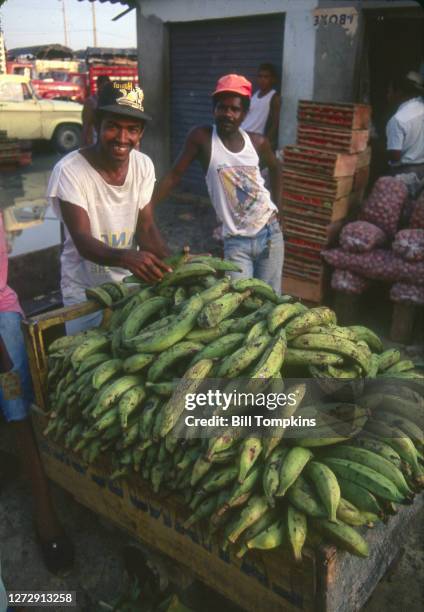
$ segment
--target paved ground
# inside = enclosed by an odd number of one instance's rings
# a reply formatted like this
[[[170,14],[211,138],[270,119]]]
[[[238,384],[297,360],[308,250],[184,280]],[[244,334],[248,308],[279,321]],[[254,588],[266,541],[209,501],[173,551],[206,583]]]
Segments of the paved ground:
[[[0,549],[4,581],[9,589],[76,590],[78,594],[78,612],[94,612],[95,602],[99,600],[110,601],[123,587],[126,575],[123,550],[128,544],[127,537],[112,530],[89,511],[79,505],[63,491],[54,488],[54,496],[59,514],[76,546],[77,558],[75,569],[68,577],[61,579],[50,575],[43,567],[38,550],[33,538],[31,511],[31,501],[27,486],[21,476],[17,476],[13,481],[5,484],[0,481]],[[405,532],[404,555],[389,577],[383,580],[364,609],[370,612],[398,612],[403,609],[412,612],[422,612],[424,601],[422,586],[424,582],[424,522],[421,516],[419,521]],[[157,209],[161,228],[173,250],[189,244],[194,252],[219,251],[219,244],[211,239],[211,230],[215,225],[215,215],[209,206],[186,203],[166,203]],[[196,583],[188,592],[187,601],[194,610],[231,612],[235,608]],[[25,185],[38,184],[45,179],[46,169],[53,160],[53,156],[46,154],[36,158],[36,164],[32,172],[40,172],[39,181],[34,175],[30,181],[22,180]],[[153,555],[154,564],[159,568],[163,579],[172,573],[180,585],[187,585],[191,578],[174,567],[164,569],[163,563]],[[7,428],[0,424],[0,449],[11,448]],[[16,184],[11,179],[2,185],[4,189],[16,189]],[[31,199],[31,187],[25,194]],[[17,193],[9,190],[8,194],[12,197]]]

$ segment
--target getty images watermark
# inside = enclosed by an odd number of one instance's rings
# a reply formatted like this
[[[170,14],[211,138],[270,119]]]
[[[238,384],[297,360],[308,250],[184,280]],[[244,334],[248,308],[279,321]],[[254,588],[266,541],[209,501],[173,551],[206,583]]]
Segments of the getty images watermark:
[[[191,414],[184,417],[184,422],[187,427],[250,427],[254,426],[267,427],[316,427],[316,419],[292,415],[285,417],[270,417],[265,414],[252,413],[251,409],[262,411],[266,410],[273,411],[279,408],[283,409],[296,406],[298,402],[298,396],[294,393],[263,393],[241,392],[236,391],[226,392],[219,389],[210,389],[203,393],[186,393],[185,398],[185,411],[193,411],[199,408],[206,408],[216,413],[209,416],[197,417]],[[227,411],[234,411],[240,409],[250,409],[251,414],[231,414],[227,415]],[[223,411],[224,415],[218,412]]]

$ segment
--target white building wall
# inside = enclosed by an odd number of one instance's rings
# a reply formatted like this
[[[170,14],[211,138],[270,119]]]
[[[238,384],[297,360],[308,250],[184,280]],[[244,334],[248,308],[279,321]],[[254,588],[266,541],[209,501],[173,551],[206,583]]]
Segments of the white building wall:
[[[354,100],[357,75],[357,61],[360,54],[363,34],[362,21],[362,11],[368,9],[419,7],[413,0],[139,0],[137,20],[139,57],[141,82],[146,94],[146,106],[154,115],[155,119],[147,131],[143,145],[146,152],[152,156],[160,176],[170,165],[169,85],[170,79],[169,42],[166,24],[177,22],[190,22],[198,20],[225,19],[285,12],[284,43],[282,63],[282,102],[279,141],[280,147],[295,141],[297,125],[297,104],[299,99],[309,99],[350,101]],[[354,31],[333,24],[328,27],[316,26],[314,10],[326,8],[356,10],[358,17]]]

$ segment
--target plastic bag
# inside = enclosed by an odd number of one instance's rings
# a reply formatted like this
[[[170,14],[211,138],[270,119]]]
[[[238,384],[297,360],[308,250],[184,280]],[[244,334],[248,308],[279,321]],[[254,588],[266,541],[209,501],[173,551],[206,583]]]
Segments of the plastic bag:
[[[408,190],[404,183],[394,177],[380,177],[376,182],[370,195],[365,201],[360,215],[361,219],[374,224],[381,228],[388,236],[394,236],[397,230],[403,206],[408,196]]]
[[[348,252],[357,252],[355,253],[369,252],[378,246],[380,246],[386,241],[386,236],[382,229],[373,224],[366,221],[355,221],[344,226],[340,234],[339,241],[341,247]]]
[[[424,285],[424,262],[406,262],[391,251],[382,249],[376,249],[369,253],[349,253],[340,248],[333,249],[320,252],[325,261],[334,267],[340,269],[348,270],[368,279],[394,282],[399,281],[414,283],[418,285]]]
[[[343,270],[337,269],[333,271],[331,278],[331,288],[334,290],[339,291],[344,293],[360,295],[369,287],[370,282],[366,279],[359,276],[348,270]]]
[[[411,215],[410,222],[410,228],[424,229],[424,190],[419,198],[415,201],[413,210]]]
[[[398,232],[392,245],[393,252],[400,257],[407,261],[415,262],[424,260],[424,229],[405,229]]]
[[[424,305],[424,286],[420,286],[407,283],[398,282],[393,285],[390,292],[390,297],[392,301],[413,304]]]

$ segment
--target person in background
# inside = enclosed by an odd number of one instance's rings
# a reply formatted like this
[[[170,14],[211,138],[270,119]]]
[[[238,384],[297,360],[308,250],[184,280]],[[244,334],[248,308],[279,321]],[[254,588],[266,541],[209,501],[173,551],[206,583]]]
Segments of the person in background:
[[[95,143],[97,139],[97,134],[95,124],[95,113],[99,96],[105,86],[111,82],[107,75],[101,75],[97,77],[96,84],[96,93],[88,97],[87,98],[84,103],[82,113],[82,145],[85,146],[91,145]]]
[[[407,184],[411,197],[414,197],[424,184],[424,80],[419,73],[411,71],[407,75],[393,80],[389,89],[388,98],[389,102],[398,108],[387,124],[386,130],[387,142],[387,156],[390,168],[390,173],[401,179]]]
[[[61,261],[61,288],[63,301],[66,306],[85,301],[85,288],[96,286],[108,281],[121,281],[129,272],[152,284],[159,280],[171,269],[160,260],[169,253],[154,220],[153,207],[149,204],[155,181],[154,167],[150,158],[136,149],[142,137],[146,123],[150,118],[143,108],[143,91],[137,88],[131,90],[121,89],[117,87],[105,87],[100,95],[96,114],[97,142],[89,147],[69,153],[55,165],[47,189],[47,196],[56,213],[65,225],[65,240]],[[67,333],[72,334],[100,323],[99,313],[67,322]]]
[[[21,325],[23,314],[15,292],[7,285],[8,261],[6,241],[2,213],[0,213],[0,380],[0,411],[14,433],[17,448],[22,465],[29,478],[34,504],[34,523],[44,562],[47,568],[55,574],[70,569],[74,559],[73,545],[63,531],[54,510],[46,477],[37,448],[29,415],[30,405],[32,398],[32,388],[28,362]]]
[[[258,90],[253,95],[251,99],[250,108],[241,126],[245,131],[258,133],[267,137],[270,142],[274,152],[278,145],[278,133],[281,103],[281,98],[275,88],[278,78],[277,72],[275,66],[270,63],[264,63],[259,66],[257,77]]]
[[[283,238],[279,222],[279,209],[281,201],[281,174],[279,164],[266,137],[259,134],[246,132],[241,127],[249,109],[252,87],[250,82],[244,77],[233,73],[220,78],[212,95],[215,125],[204,125],[193,128],[188,135],[183,149],[172,168],[155,189],[151,202],[153,206],[168,196],[180,181],[183,175],[193,161],[198,159],[203,169],[210,198],[219,219],[223,224],[224,250],[225,258],[239,265],[241,272],[232,273],[233,278],[259,278],[269,283],[276,291],[280,292],[283,260]],[[260,171],[260,163],[269,169],[271,188],[271,194],[265,187]]]

